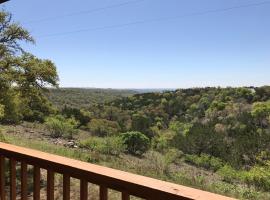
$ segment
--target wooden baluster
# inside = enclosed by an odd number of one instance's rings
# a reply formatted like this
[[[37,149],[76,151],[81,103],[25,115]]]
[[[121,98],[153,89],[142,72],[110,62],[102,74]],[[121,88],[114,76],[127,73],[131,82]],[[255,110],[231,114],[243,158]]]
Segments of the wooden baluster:
[[[33,182],[34,186],[34,190],[33,199],[36,200],[40,200],[40,167],[36,166],[34,166],[34,178]]]
[[[6,199],[5,196],[5,160],[4,156],[1,155],[0,158],[0,198],[1,200],[5,200]]]
[[[51,170],[47,170],[47,200],[54,200],[54,172]]]
[[[80,180],[80,200],[87,200],[88,196],[88,185],[87,181],[83,180]]]
[[[22,161],[21,164],[21,199],[23,200],[27,200],[27,165],[25,161]]]
[[[128,192],[122,192],[122,200],[130,200],[130,196]]]
[[[14,158],[10,158],[10,199],[12,200],[16,200],[16,162]]]
[[[104,186],[100,186],[100,200],[108,200],[108,188]]]
[[[63,200],[70,200],[70,176],[66,174],[64,174],[63,177]]]

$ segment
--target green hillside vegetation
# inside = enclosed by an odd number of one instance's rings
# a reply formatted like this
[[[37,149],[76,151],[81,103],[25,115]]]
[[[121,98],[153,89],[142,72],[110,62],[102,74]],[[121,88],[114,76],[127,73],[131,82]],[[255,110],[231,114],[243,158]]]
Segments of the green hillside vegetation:
[[[119,169],[149,176],[243,199],[270,199],[270,87],[206,88],[181,89],[173,91],[138,94],[132,91],[122,90],[52,89],[58,87],[58,77],[55,66],[52,61],[38,58],[22,49],[20,45],[23,42],[34,42],[28,31],[12,21],[10,14],[3,11],[0,14],[0,122],[3,127],[0,131],[0,140],[10,143],[49,152]]]
[[[270,151],[269,147],[270,137],[270,86],[263,87],[237,88],[202,88],[184,89],[159,93],[152,93],[138,94],[114,100],[108,103],[92,105],[83,110],[66,107],[59,112],[67,118],[73,118],[79,122],[78,128],[91,134],[88,139],[81,141],[81,147],[111,155],[129,154],[134,156],[143,157],[150,152],[155,152],[161,156],[170,157],[168,163],[174,163],[180,156],[183,162],[198,167],[219,175],[223,182],[231,186],[242,185],[250,189],[251,195],[242,194],[241,198],[248,198],[253,199],[259,191],[266,192],[270,190],[269,175]]]
[[[104,89],[100,89],[88,88],[90,89],[82,88],[59,88],[57,89],[52,89],[48,90],[50,91],[47,95],[47,96],[51,102],[52,101],[56,107],[61,108],[66,105],[66,106],[70,107],[79,108],[85,108],[90,106],[90,105],[109,102],[118,98],[125,97],[138,93],[136,91],[130,90]]]

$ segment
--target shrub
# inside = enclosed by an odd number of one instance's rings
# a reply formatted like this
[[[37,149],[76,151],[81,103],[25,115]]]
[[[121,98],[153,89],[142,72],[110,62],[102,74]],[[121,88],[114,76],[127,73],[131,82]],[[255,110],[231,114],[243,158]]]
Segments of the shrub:
[[[62,110],[62,114],[67,117],[69,118],[74,117],[80,124],[80,126],[86,126],[87,124],[90,120],[91,115],[90,112],[86,111],[82,109],[74,108],[65,106]]]
[[[80,147],[90,149],[88,150],[94,151],[97,147],[97,146],[101,144],[104,139],[105,138],[94,137],[90,137],[92,138],[89,138],[85,140],[80,141]]]
[[[167,131],[160,131],[159,135],[153,138],[152,141],[152,147],[156,150],[162,153],[166,152],[169,148],[173,146],[173,141],[175,136],[175,132],[170,130],[165,130]]]
[[[6,140],[3,134],[2,135],[2,130],[0,126],[0,142],[5,142]]]
[[[122,141],[120,137],[107,137],[103,138],[97,137],[92,137],[88,139],[80,142],[80,145],[81,147],[89,149],[89,150],[104,154],[114,155],[118,155],[123,152],[125,151],[126,147]]]
[[[270,171],[269,167],[255,166],[250,169],[252,170],[246,171],[238,171],[234,169],[230,166],[226,165],[222,167],[222,168],[218,170],[218,174],[222,176],[224,181],[229,182],[227,183],[243,182],[250,186],[252,185],[256,187],[256,188],[260,190],[269,191],[270,189]],[[245,194],[248,195],[248,194],[249,193]]]
[[[141,155],[147,151],[149,147],[150,143],[150,141],[148,137],[140,132],[134,131],[132,132],[128,132],[121,134],[121,138],[123,142],[127,147],[128,154],[129,153],[135,155]]]
[[[245,173],[244,177],[244,181],[249,185],[253,185],[257,188],[262,190],[269,191],[270,189],[270,171],[269,167],[254,166],[251,170]]]
[[[201,156],[193,155],[188,155],[188,153],[185,157],[185,160],[188,162],[200,167],[202,167],[208,170],[210,169],[214,171],[216,171],[222,167],[224,165],[221,159],[207,155],[208,154],[201,154]]]
[[[183,123],[179,121],[174,121],[170,123],[169,128],[171,130],[177,133],[178,134],[182,134],[180,135],[186,136],[190,133],[191,127],[192,129],[193,124],[189,123]]]
[[[151,119],[149,117],[142,113],[138,113],[133,115],[132,116],[132,130],[133,130],[146,133],[150,137],[152,137],[152,135],[150,135],[150,129],[149,131],[151,124]]]
[[[151,151],[146,152],[144,155],[147,161],[143,164],[147,166],[147,170],[152,173],[154,173],[160,176],[164,174],[164,173],[168,171],[169,165],[166,161],[164,156],[161,154],[155,151],[149,150]]]
[[[170,164],[171,163],[177,163],[178,160],[183,157],[184,153],[183,155],[183,152],[175,148],[172,148],[170,149],[166,152],[165,157],[166,163]]]
[[[58,116],[54,116],[46,118],[45,123],[45,124],[47,128],[50,132],[51,137],[62,137],[69,138],[69,139],[73,138],[74,134],[76,134],[78,130],[77,129],[78,122],[75,119],[71,118],[67,119],[60,115],[56,115]]]
[[[223,180],[229,183],[232,183],[239,179],[239,175],[237,171],[230,166],[229,165],[225,165],[216,172],[221,176],[222,176]]]
[[[3,104],[2,106],[0,103],[0,120],[4,117],[4,113],[5,109],[3,108],[5,108]]]
[[[215,191],[222,194],[223,194],[227,196],[233,196],[240,199],[247,199],[251,200],[260,199],[258,193],[252,188],[247,188],[242,186],[244,185],[229,184],[231,183],[221,182],[217,181],[212,184],[211,187],[214,193]]]
[[[115,134],[119,132],[120,131],[120,127],[118,123],[114,121],[110,121],[105,119],[92,119],[87,125],[88,130],[92,132],[94,134],[98,136],[110,136]]]
[[[210,160],[210,169],[211,169],[215,171],[216,171],[222,167],[224,166],[224,164],[221,159],[217,158],[212,156]]]

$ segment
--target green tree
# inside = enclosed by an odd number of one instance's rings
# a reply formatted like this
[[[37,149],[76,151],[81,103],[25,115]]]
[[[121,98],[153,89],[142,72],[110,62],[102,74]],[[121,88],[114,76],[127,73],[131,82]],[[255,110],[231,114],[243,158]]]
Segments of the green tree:
[[[73,118],[69,118],[67,119],[60,115],[56,115],[58,116],[53,116],[46,118],[45,123],[46,126],[50,133],[51,137],[56,137],[54,138],[63,137],[70,139],[72,139],[75,133],[76,134],[78,130],[77,128],[78,124],[78,122]]]
[[[110,121],[105,119],[93,119],[88,123],[87,127],[89,130],[89,131],[98,136],[110,136],[115,134],[119,132],[120,131],[120,127],[118,123],[114,121]]]
[[[22,111],[23,105],[21,101],[18,93],[15,89],[11,88],[9,88],[9,89],[3,92],[0,92],[0,102],[3,106],[1,107],[4,108],[4,115],[1,121],[3,121],[6,123],[18,123],[22,118]]]
[[[147,151],[149,147],[150,143],[150,141],[148,137],[140,132],[136,131],[131,131],[133,132],[129,132],[121,134],[121,137],[123,142],[126,146],[129,153],[132,154],[137,155],[141,155]]]
[[[252,107],[252,111],[251,113],[254,118],[259,122],[261,128],[265,127],[267,125],[270,114],[270,101],[266,101],[268,102],[258,102],[254,103]]]
[[[141,132],[145,134],[147,134],[151,131],[149,129],[151,125],[151,120],[150,122],[149,116],[148,118],[145,114],[139,113],[132,115],[132,130]]]
[[[80,126],[85,126],[90,121],[91,117],[91,116],[90,112],[87,111],[83,109],[73,108],[65,106],[62,110],[62,114],[67,117],[69,118],[73,117],[80,122]]]
[[[20,53],[24,52],[23,48],[21,47],[21,43],[22,41],[27,42],[34,43],[34,39],[33,38],[27,30],[22,27],[17,23],[12,22],[12,15],[9,13],[4,11],[0,11],[0,59],[4,59],[2,58],[5,57],[13,55],[13,57],[16,53]]]
[[[13,22],[11,14],[1,10],[0,15],[0,104],[5,105],[5,116],[3,120],[9,122],[17,122],[22,119],[31,120],[37,120],[42,121],[45,116],[52,112],[51,107],[44,95],[47,86],[57,86],[58,78],[55,65],[49,60],[45,60],[39,59],[29,53],[26,53],[21,46],[22,42],[26,42],[35,43],[29,32],[18,24]]]

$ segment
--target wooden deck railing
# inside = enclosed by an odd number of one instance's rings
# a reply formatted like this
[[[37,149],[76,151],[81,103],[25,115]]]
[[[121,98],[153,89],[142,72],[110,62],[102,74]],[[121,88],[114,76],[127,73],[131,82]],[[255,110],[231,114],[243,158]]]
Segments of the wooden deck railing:
[[[40,191],[41,187],[40,183],[41,177],[41,169],[47,170],[47,200],[52,200],[56,197],[54,196],[55,184],[55,173],[63,174],[63,200],[70,200],[70,177],[75,178],[80,180],[80,199],[84,200],[88,199],[88,183],[92,183],[99,186],[99,200],[108,200],[108,189],[113,189],[122,193],[122,200],[129,200],[131,195],[149,200],[229,200],[230,198],[199,190],[166,182],[129,173],[100,166],[46,153],[3,143],[0,143],[0,199],[4,200],[8,199],[15,200],[18,194],[20,195],[22,200],[27,200],[28,177],[27,166],[29,165],[33,166],[33,200],[40,200]],[[20,181],[21,181],[19,193],[16,187],[17,177],[15,172],[20,168]],[[6,184],[5,176],[9,170],[9,188]],[[8,169],[5,164],[6,159],[10,161]],[[10,193],[6,194],[8,188]],[[16,167],[19,163],[20,167]]]

